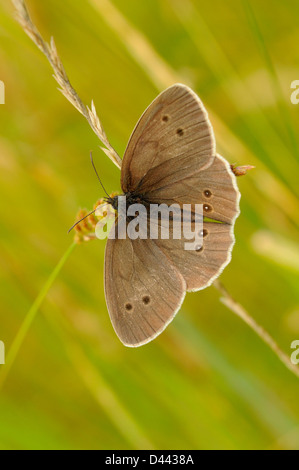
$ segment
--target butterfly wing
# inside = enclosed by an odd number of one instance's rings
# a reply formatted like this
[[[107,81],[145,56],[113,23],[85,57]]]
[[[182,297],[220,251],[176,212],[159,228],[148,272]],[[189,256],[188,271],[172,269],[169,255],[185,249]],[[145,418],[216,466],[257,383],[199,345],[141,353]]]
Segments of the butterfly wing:
[[[185,279],[187,291],[194,291],[202,289],[210,285],[221,273],[231,259],[231,253],[234,243],[234,223],[239,214],[239,206],[240,194],[235,181],[235,177],[230,168],[229,164],[220,155],[216,155],[211,165],[197,174],[184,179],[174,186],[170,185],[166,187],[149,192],[147,196],[154,203],[164,203],[168,205],[175,203],[181,204],[203,204],[203,215],[212,220],[216,220],[222,223],[208,222],[204,219],[203,226],[202,250],[185,250],[185,243],[190,242],[183,237],[179,240],[174,240],[171,234],[168,240],[160,239],[155,241],[167,255]],[[194,232],[194,222],[191,227]]]
[[[203,232],[202,243],[196,250],[185,250],[185,243],[191,242],[183,237],[180,239],[173,239],[171,229],[169,239],[160,239],[154,240],[160,249],[169,257],[171,261],[183,277],[186,283],[186,291],[196,291],[204,288],[210,285],[220,274],[231,259],[231,251],[235,241],[232,226],[228,224],[212,222],[203,222]],[[194,224],[192,224],[192,229],[194,232]]]
[[[186,86],[177,84],[162,92],[145,111],[136,126],[130,139],[124,156],[121,173],[121,183],[124,193],[135,192],[142,195],[150,202],[155,203],[204,204],[204,215],[223,223],[204,222],[204,228],[207,232],[203,244],[203,249],[199,251],[188,251],[184,249],[184,240],[163,240],[119,238],[113,239],[108,238],[105,256],[105,294],[111,320],[116,332],[123,343],[129,346],[139,346],[153,339],[162,332],[178,311],[185,295],[185,290],[198,290],[211,284],[230,259],[230,252],[234,242],[233,225],[239,211],[239,195],[234,176],[227,162],[221,157],[215,154],[215,144],[213,132],[205,109],[196,94]]]
[[[129,192],[136,191],[151,203],[181,204],[204,204],[204,215],[215,220],[232,224],[239,212],[239,193],[234,176],[226,160],[216,154],[214,134],[205,108],[195,93],[185,85],[175,84],[164,91],[153,101],[140,118],[130,138],[123,160],[121,175],[121,181],[123,192]]]
[[[215,152],[215,143],[213,131],[206,111],[200,100],[192,90],[184,85],[176,84],[163,91],[145,111],[138,122],[130,138],[123,160],[121,174],[121,183],[124,193],[140,189],[143,180],[146,176],[147,183],[141,192],[147,187],[165,179],[171,184],[200,170],[212,163]],[[150,177],[154,169],[155,171],[152,178]]]
[[[191,175],[182,178],[174,183],[166,178],[162,182],[157,172],[152,178],[157,182],[153,185],[147,185],[147,174],[143,181],[141,191],[145,198],[152,203],[160,204],[163,203],[170,205],[176,203],[181,206],[184,204],[203,204],[203,215],[211,219],[230,224],[233,224],[239,213],[239,204],[240,194],[236,182],[236,178],[226,160],[219,155],[216,155],[209,166]]]
[[[127,237],[126,239],[114,238],[108,238],[105,253],[105,297],[112,324],[119,338],[126,346],[135,347],[142,345],[150,341],[160,334],[171,321],[179,309],[184,299],[186,286],[183,278],[162,250],[149,238],[132,240]]]

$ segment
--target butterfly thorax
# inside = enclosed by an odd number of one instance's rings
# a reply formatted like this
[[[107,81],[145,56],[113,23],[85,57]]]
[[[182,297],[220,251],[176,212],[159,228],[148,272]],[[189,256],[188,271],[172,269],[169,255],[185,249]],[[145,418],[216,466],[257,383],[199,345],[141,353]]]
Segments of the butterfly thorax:
[[[128,192],[121,195],[126,197],[126,212],[128,208],[128,207],[134,204],[141,204],[147,207],[148,203],[141,194],[138,194],[134,192]],[[111,198],[110,198],[108,202],[110,203],[115,211],[118,211],[118,202],[119,202],[118,198],[119,196],[118,195]]]

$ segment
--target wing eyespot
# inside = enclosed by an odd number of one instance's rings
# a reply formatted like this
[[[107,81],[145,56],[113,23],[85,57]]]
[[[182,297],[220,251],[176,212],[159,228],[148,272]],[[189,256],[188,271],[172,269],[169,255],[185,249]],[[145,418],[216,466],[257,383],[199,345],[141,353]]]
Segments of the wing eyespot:
[[[212,195],[211,191],[207,189],[207,190],[204,191],[204,196],[208,198],[210,198]]]
[[[182,137],[184,134],[184,130],[182,128],[178,128],[176,132],[178,136]]]
[[[132,304],[128,302],[128,303],[125,304],[125,308],[127,311],[131,311],[133,309],[133,305]]]
[[[167,115],[163,115],[162,118],[163,123],[164,122],[168,122],[169,120],[169,116]]]
[[[212,206],[208,204],[204,204],[203,207],[204,211],[207,212],[211,212],[213,210]]]
[[[195,247],[195,251],[198,252],[204,251],[203,250],[203,246],[202,245],[198,245]]]
[[[150,297],[147,295],[143,297],[142,300],[145,305],[148,305],[150,302]]]

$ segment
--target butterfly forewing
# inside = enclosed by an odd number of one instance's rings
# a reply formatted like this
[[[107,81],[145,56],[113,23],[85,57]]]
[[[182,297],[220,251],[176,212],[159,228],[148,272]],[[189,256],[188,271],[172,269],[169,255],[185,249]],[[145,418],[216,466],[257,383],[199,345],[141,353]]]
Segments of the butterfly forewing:
[[[176,84],[162,92],[149,106],[139,120],[130,138],[123,160],[121,174],[121,181],[123,192],[138,190],[142,187],[143,192],[150,186],[155,189],[155,177],[151,179],[151,172],[158,167],[159,180],[171,177],[176,178],[182,170],[186,176],[210,164],[215,153],[215,142],[212,128],[209,121],[206,110],[197,96],[192,90],[184,85]],[[146,178],[147,183],[141,181]]]

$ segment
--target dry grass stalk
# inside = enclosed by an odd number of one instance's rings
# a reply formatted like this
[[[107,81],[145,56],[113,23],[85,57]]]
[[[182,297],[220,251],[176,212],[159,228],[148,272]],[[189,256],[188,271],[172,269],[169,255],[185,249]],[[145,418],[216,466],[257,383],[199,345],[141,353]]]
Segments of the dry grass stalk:
[[[119,168],[121,168],[121,159],[108,140],[96,111],[93,101],[91,103],[91,107],[85,106],[75,90],[72,86],[69,80],[57,51],[53,36],[51,39],[49,44],[45,42],[35,25],[33,23],[30,17],[24,0],[12,0],[16,10],[16,17],[25,32],[43,53],[47,58],[53,69],[55,79],[58,83],[60,87],[59,89],[71,104],[85,117],[92,129],[103,144],[104,144],[105,148],[101,147],[104,152],[115,164]]]
[[[219,280],[215,280],[213,284],[216,289],[224,296],[220,298],[221,302],[234,313],[240,317],[264,342],[276,355],[285,366],[299,378],[299,368],[291,362],[290,357],[285,353],[281,350],[277,344],[265,329],[258,324],[249,314],[244,308],[244,307],[235,301],[222,284]]]

